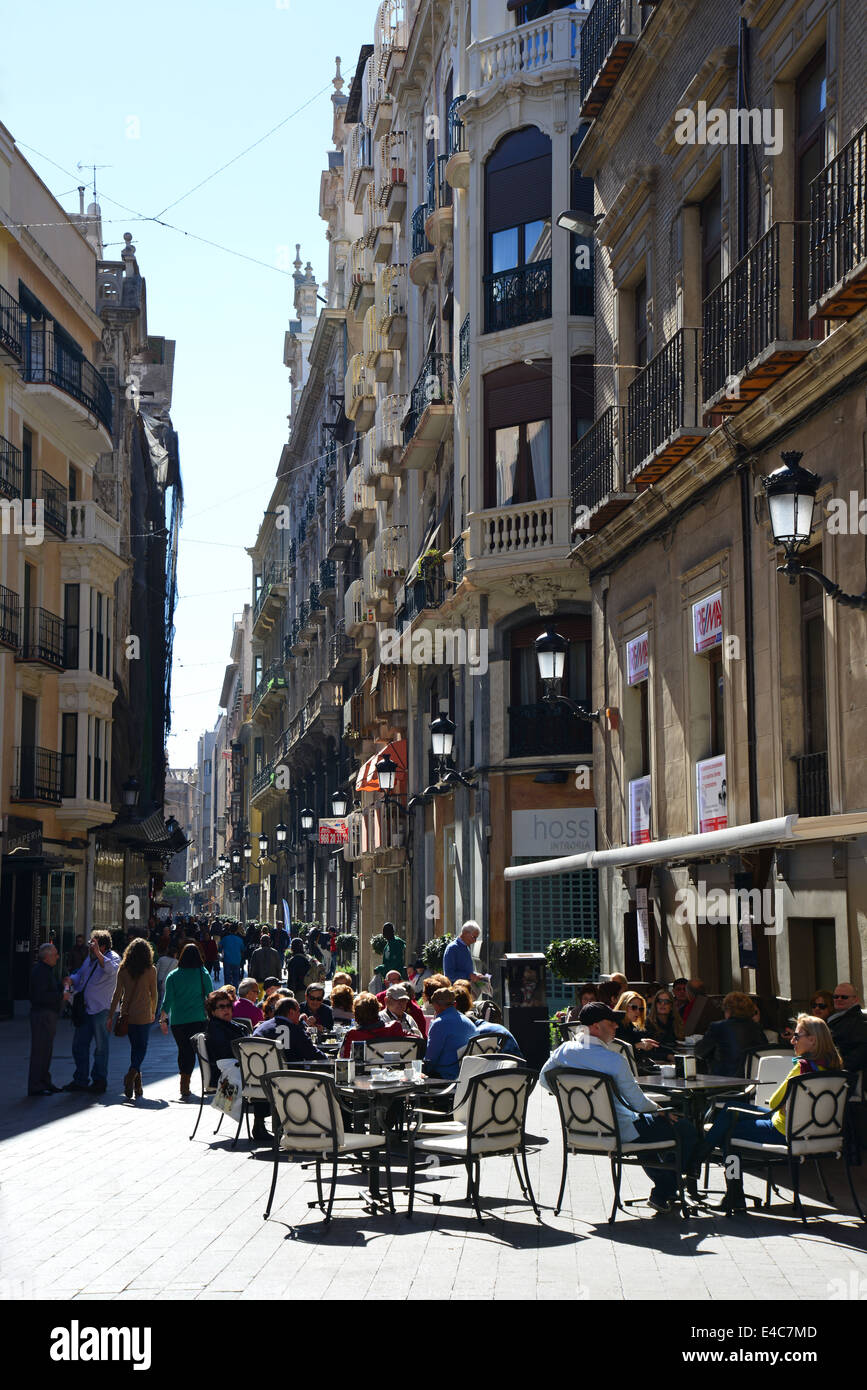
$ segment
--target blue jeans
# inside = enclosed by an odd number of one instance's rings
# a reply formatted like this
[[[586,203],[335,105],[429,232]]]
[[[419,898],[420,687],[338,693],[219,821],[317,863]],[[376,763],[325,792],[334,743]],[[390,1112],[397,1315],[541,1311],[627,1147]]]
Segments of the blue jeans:
[[[109,1036],[107,1029],[108,1009],[92,1014],[88,1014],[80,1027],[74,1029],[72,1047],[72,1054],[75,1065],[73,1080],[80,1085],[87,1085],[89,1077],[91,1042],[95,1044],[92,1079],[94,1083],[107,1083]]]
[[[130,1069],[139,1073],[147,1051],[150,1033],[151,1024],[139,1025],[128,1024],[128,1036],[130,1044]]]
[[[242,976],[242,968],[240,964],[236,965],[224,962],[224,982],[228,985],[230,984],[236,987],[240,984]]]
[[[633,1116],[638,1131],[637,1141],[648,1142],[656,1139],[669,1141],[675,1137],[675,1125],[680,1136],[682,1148],[681,1159],[684,1170],[688,1167],[698,1141],[697,1131],[690,1122],[678,1118],[673,1125],[665,1116],[651,1114]],[[658,1198],[665,1200],[676,1197],[678,1189],[677,1177],[673,1167],[669,1169],[659,1169],[648,1162],[641,1164],[645,1172],[654,1184],[653,1191]],[[663,1151],[663,1160],[673,1164],[674,1150]]]
[[[747,1109],[755,1113],[748,1116],[739,1116],[732,1130],[731,1138],[748,1140],[755,1142],[785,1144],[785,1136],[773,1126],[771,1113],[767,1108],[744,1104],[735,1099],[724,1106],[705,1135],[703,1142],[703,1150],[710,1153],[713,1148],[723,1145],[726,1141],[726,1134],[730,1121],[727,1111],[730,1105],[736,1105],[740,1109]]]

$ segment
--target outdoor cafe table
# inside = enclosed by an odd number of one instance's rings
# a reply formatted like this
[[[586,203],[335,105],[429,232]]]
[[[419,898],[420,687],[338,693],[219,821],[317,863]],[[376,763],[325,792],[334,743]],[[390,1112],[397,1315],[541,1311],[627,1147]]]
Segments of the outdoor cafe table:
[[[679,1103],[686,1117],[690,1119],[700,1134],[705,1110],[713,1096],[723,1093],[734,1093],[742,1100],[754,1084],[742,1077],[699,1075],[692,1078],[651,1076],[638,1077],[639,1086],[645,1090],[662,1093]]]
[[[357,1077],[350,1083],[338,1084],[337,1091],[350,1102],[354,1118],[358,1108],[369,1115],[370,1133],[384,1133],[386,1112],[391,1102],[398,1098],[406,1100],[416,1096],[432,1095],[455,1084],[450,1080],[423,1076],[419,1079],[400,1079],[382,1084],[374,1084],[370,1077]],[[371,1193],[375,1201],[379,1198],[378,1181],[372,1176]]]

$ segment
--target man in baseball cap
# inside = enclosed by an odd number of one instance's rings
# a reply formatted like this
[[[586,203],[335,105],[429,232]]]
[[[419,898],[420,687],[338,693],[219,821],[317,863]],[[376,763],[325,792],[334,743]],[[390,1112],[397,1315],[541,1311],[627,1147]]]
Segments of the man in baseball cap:
[[[407,985],[400,983],[392,983],[384,992],[385,997],[383,1011],[380,1016],[383,1026],[399,1023],[405,1035],[424,1039],[425,1033],[409,1010],[418,1008],[411,1001],[410,991]]]
[[[654,1101],[640,1088],[623,1053],[609,1047],[625,1014],[595,1000],[580,1009],[577,1022],[588,1031],[577,1038],[564,1043],[554,1051],[541,1071],[540,1080],[543,1088],[551,1090],[545,1075],[555,1068],[599,1072],[611,1077],[615,1089],[614,1104],[620,1137],[624,1143],[672,1139],[671,1124],[676,1122],[680,1129],[684,1168],[689,1172],[689,1160],[698,1140],[694,1127],[686,1121],[660,1110]],[[677,1182],[674,1170],[642,1165],[654,1185],[648,1204],[658,1212],[670,1212],[676,1203]]]

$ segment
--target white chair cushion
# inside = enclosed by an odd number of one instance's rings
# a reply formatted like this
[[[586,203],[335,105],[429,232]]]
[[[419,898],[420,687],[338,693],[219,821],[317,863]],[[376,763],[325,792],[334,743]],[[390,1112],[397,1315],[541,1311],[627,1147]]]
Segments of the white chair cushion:
[[[465,1157],[467,1152],[467,1144],[466,1131],[453,1137],[448,1136],[424,1138],[414,1141],[415,1149],[425,1152],[433,1152]],[[476,1139],[470,1143],[470,1152],[474,1154],[497,1153],[519,1148],[520,1136],[514,1135],[508,1143],[497,1137]]]
[[[332,1153],[332,1146],[327,1136],[316,1136],[298,1137],[282,1136],[279,1147],[282,1152]],[[383,1135],[365,1134],[367,1135],[346,1135],[336,1148],[341,1153],[384,1147],[386,1141]]]
[[[451,1136],[459,1134],[466,1134],[466,1125],[458,1121],[443,1120],[445,1121],[421,1125],[416,1132],[418,1139],[442,1135]]]
[[[569,1140],[569,1147],[571,1152],[589,1151],[605,1153],[613,1153],[616,1149],[616,1142],[611,1136],[601,1136],[588,1135],[581,1137],[580,1142]],[[675,1140],[664,1140],[663,1141],[629,1142],[621,1144],[621,1152],[628,1153],[650,1151],[661,1151],[675,1148]]]
[[[242,1095],[244,1099],[248,1099],[265,1100],[264,1090],[259,1085],[251,1084],[244,1087],[242,1091]]]

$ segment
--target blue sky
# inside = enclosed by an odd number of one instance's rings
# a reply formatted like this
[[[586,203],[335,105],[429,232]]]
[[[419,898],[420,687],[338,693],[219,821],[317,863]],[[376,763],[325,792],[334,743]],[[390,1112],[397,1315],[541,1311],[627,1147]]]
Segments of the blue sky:
[[[288,426],[289,376],[282,363],[283,336],[292,312],[290,279],[297,241],[321,283],[327,276],[325,225],[318,217],[319,178],[331,143],[331,81],[339,53],[348,90],[362,43],[372,41],[377,0],[150,0],[143,6],[99,6],[91,0],[32,0],[15,8],[15,40],[0,51],[0,117],[43,180],[68,210],[78,210],[77,183],[93,181],[77,163],[108,165],[96,173],[109,259],[115,257],[130,230],[147,283],[149,331],[177,340],[172,418],[179,435],[185,493],[173,679],[173,729],[168,751],[173,767],[194,763],[197,736],[215,723],[234,615],[249,597],[251,568],[244,547],[252,543],[270,492]],[[129,214],[118,203],[151,218],[168,208],[165,221],[265,263],[258,265]],[[268,139],[187,198],[182,195],[307,102],[311,102]]]

